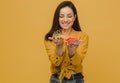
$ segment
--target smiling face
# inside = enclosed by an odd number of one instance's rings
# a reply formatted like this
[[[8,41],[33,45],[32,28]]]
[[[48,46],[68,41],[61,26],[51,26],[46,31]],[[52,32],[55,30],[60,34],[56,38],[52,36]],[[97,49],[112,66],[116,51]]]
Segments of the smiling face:
[[[71,29],[75,19],[76,15],[74,15],[73,10],[69,7],[65,7],[60,10],[59,19],[59,23],[62,29],[68,30],[66,29]]]

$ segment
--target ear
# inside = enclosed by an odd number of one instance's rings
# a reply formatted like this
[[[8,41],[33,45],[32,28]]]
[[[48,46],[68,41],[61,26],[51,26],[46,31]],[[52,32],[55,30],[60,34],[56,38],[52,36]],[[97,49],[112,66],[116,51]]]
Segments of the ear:
[[[74,20],[74,22],[76,18],[76,14],[73,16],[75,17]]]

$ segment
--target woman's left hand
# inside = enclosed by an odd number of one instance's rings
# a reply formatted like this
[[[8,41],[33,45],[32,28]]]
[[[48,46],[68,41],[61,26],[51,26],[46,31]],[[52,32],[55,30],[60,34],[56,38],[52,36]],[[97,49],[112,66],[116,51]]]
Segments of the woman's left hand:
[[[79,46],[80,42],[78,39],[74,38],[71,38],[71,37],[66,40],[67,41],[67,45],[69,57],[75,56],[74,55],[76,52],[76,48]]]
[[[69,45],[67,45],[68,50],[68,54],[71,59],[72,55],[73,57],[76,52],[76,48],[79,47],[72,44]]]

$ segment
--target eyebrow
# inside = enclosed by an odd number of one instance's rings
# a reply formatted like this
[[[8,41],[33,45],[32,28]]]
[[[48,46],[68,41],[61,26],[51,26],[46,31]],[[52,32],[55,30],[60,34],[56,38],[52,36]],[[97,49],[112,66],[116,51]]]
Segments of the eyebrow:
[[[72,13],[68,13],[67,15],[72,15]],[[65,14],[61,14],[59,15],[63,15]]]

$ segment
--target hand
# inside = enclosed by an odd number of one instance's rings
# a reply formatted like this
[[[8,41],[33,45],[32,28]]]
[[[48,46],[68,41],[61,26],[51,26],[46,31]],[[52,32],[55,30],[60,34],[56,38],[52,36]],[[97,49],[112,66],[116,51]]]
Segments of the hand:
[[[49,37],[48,39],[53,41],[56,45],[57,46],[62,46],[63,44],[64,43],[62,38],[58,38],[56,39],[52,37]]]
[[[68,44],[70,45],[67,45],[68,50],[68,54],[71,59],[72,55],[73,57],[76,52],[76,50],[78,46],[72,44]]]
[[[62,38],[57,39],[50,37],[49,36],[49,40],[52,40],[56,45],[56,50],[55,51],[58,56],[62,56],[63,54],[63,45],[64,43]]]
[[[75,56],[74,55],[76,52],[76,48],[79,46],[80,42],[78,39],[74,38],[71,38],[71,37],[67,39],[67,44],[69,57]]]

